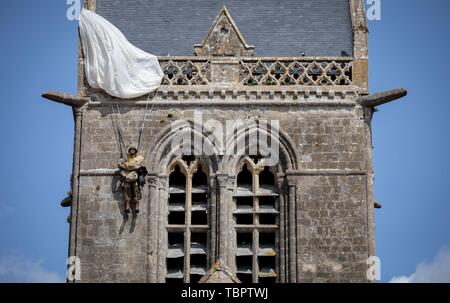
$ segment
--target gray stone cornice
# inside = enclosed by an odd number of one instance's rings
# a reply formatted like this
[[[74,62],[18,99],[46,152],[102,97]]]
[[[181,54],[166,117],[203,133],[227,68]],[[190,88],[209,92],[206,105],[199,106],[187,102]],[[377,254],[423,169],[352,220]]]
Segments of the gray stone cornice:
[[[359,176],[363,176],[367,174],[364,170],[346,170],[324,169],[304,169],[302,170],[291,170],[286,172],[286,177],[295,176]],[[119,169],[114,169],[98,168],[100,169],[80,170],[80,176],[113,176],[119,173]],[[230,178],[229,174],[223,173],[218,173],[217,178],[219,185],[225,186]],[[165,175],[164,178],[168,178]],[[235,180],[231,179],[233,181]]]
[[[286,174],[288,177],[293,176],[353,176],[358,175],[362,176],[368,174],[364,171],[360,170],[344,170],[324,169],[306,169],[308,170],[303,170],[287,171]]]

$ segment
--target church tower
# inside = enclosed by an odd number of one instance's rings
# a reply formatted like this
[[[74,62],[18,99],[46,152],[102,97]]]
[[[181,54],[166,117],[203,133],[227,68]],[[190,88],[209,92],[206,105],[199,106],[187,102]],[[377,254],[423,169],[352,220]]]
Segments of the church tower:
[[[134,99],[113,98],[100,90],[89,87],[84,75],[84,55],[80,46],[78,96],[49,92],[43,97],[74,107],[75,130],[69,254],[80,259],[80,282],[122,282],[195,283],[214,274],[209,270],[218,262],[226,268],[227,278],[246,283],[367,282],[371,280],[368,270],[375,252],[371,120],[375,107],[405,95],[405,90],[395,90],[370,96],[368,85],[368,33],[363,0],[284,0],[280,1],[204,0],[139,1],[121,0],[85,0],[85,7],[97,13],[119,28],[132,44],[157,56],[164,75],[161,87],[153,93]],[[142,193],[140,212],[127,214],[124,209],[117,164],[128,144],[138,145],[148,171]],[[231,121],[246,127],[232,129],[231,136],[220,137]],[[181,133],[189,135],[192,145],[174,144]],[[276,154],[261,142],[262,138],[278,149]]]

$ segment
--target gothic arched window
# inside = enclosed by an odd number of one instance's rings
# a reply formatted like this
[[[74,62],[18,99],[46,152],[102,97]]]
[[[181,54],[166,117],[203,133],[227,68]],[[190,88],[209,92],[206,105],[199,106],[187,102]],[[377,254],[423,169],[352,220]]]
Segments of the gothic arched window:
[[[168,214],[167,222],[168,240],[168,247],[166,261],[166,282],[175,282],[196,283],[206,272],[210,262],[208,259],[209,244],[208,237],[209,225],[208,210],[208,175],[204,168],[200,162],[190,157],[185,157],[182,159],[176,160],[172,166],[171,172],[169,178]]]
[[[271,283],[276,281],[277,277],[277,268],[276,264],[277,260],[278,226],[278,195],[275,190],[275,177],[270,167],[264,166],[264,161],[259,161],[246,157],[237,176],[237,186],[234,196],[235,208],[233,212],[236,236],[236,266],[238,278],[243,282],[263,283],[267,282]]]

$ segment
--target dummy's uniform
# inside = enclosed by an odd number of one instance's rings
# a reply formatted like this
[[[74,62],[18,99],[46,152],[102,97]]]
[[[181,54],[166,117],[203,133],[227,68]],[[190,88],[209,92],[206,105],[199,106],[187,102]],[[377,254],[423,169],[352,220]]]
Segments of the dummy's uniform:
[[[129,156],[127,161],[123,163],[119,163],[118,165],[121,170],[120,174],[123,178],[123,191],[124,197],[126,204],[126,210],[129,211],[131,206],[132,201],[136,202],[136,211],[139,211],[139,201],[142,197],[138,181],[138,175],[137,170],[144,166],[144,159],[140,154],[135,156]]]

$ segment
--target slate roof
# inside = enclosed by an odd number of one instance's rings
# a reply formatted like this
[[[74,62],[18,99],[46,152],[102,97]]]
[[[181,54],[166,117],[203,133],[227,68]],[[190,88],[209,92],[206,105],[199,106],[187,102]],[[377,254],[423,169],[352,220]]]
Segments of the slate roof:
[[[302,51],[308,56],[341,56],[343,51],[352,56],[353,50],[353,43],[350,12],[348,0],[97,0],[97,13],[109,20],[123,32],[131,43],[144,50],[156,55],[164,56],[169,54],[173,56],[193,55],[194,45],[201,42],[207,33],[214,19],[222,6],[226,5],[232,17],[249,45],[255,45],[255,56],[298,56]]]

